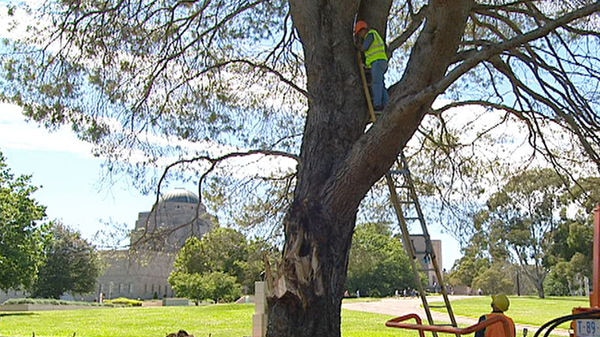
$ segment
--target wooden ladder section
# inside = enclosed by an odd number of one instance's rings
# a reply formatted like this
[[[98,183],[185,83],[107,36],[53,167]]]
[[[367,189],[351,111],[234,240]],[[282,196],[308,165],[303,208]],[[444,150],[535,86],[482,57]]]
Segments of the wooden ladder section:
[[[385,178],[390,194],[390,200],[394,208],[401,230],[404,247],[410,259],[415,281],[429,325],[449,325],[453,327],[458,327],[448,296],[447,288],[443,276],[427,227],[421,207],[415,190],[414,183],[403,152],[401,152],[396,162],[396,167],[385,174]],[[444,301],[450,324],[439,324],[434,321],[424,288],[421,281],[421,276],[423,272],[428,275],[433,272]],[[437,336],[436,332],[432,331],[433,335]]]
[[[429,324],[432,325],[457,327],[457,323],[449,300],[446,286],[437,260],[436,255],[417,196],[404,153],[402,151],[396,161],[395,168],[385,173],[385,179],[390,192],[390,199],[395,211],[401,229],[404,247],[410,258],[412,269],[423,306]],[[421,280],[421,273],[425,272],[429,275],[431,271],[435,272],[436,281],[439,285],[449,319],[450,324],[436,324],[431,313],[431,308],[428,302]],[[373,124],[376,120],[376,116],[371,98],[371,94],[367,80],[365,68],[361,52],[358,50],[357,57],[365,96],[369,112],[369,119]],[[424,243],[424,251],[418,251],[415,247],[415,238],[421,238]],[[412,235],[409,230],[414,222],[419,223],[420,233]],[[432,334],[437,337],[437,331],[433,330]]]

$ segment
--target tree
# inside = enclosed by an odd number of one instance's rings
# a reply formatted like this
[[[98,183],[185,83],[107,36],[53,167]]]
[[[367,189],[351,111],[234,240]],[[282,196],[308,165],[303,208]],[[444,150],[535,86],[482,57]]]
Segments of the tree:
[[[473,281],[473,289],[481,289],[484,294],[495,294],[502,293],[509,294],[513,292],[514,284],[514,280],[509,276],[513,273],[509,273],[507,265],[496,264],[478,274]]]
[[[184,296],[192,300],[197,305],[205,299],[210,298],[210,296],[208,292],[202,275],[198,273],[189,273],[173,272],[169,277],[169,282],[178,296]]]
[[[178,254],[174,266],[174,270],[168,279],[179,296],[186,296],[196,300],[202,300],[207,298],[227,300],[237,299],[241,294],[240,290],[243,286],[246,291],[253,290],[254,282],[261,280],[265,269],[264,260],[272,256],[273,249],[260,240],[247,241],[245,236],[239,231],[229,228],[217,228],[206,234],[201,238],[193,237],[189,238]],[[232,291],[226,297],[224,291],[228,290]],[[234,284],[229,284],[231,279]]]
[[[245,275],[243,279],[242,286],[245,293],[253,293],[255,284],[255,282],[264,280],[266,269],[266,263],[271,264],[279,258],[280,253],[276,247],[266,241],[261,239],[251,240],[248,245],[248,251],[249,253],[247,261],[245,264]]]
[[[175,272],[170,275],[169,280],[178,296],[184,296],[189,298],[194,301],[197,306],[203,300],[210,299],[216,302],[222,301],[229,302],[234,301],[242,295],[241,286],[237,281],[235,277],[222,272],[211,272],[203,274],[195,273],[187,273]]]
[[[550,269],[548,262],[548,256],[553,243],[552,237],[558,229],[560,224],[561,197],[567,190],[559,176],[553,169],[534,169],[529,171],[522,172],[512,177],[500,191],[491,196],[488,202],[489,213],[485,220],[487,233],[489,234],[490,247],[499,247],[503,250],[511,251],[512,255],[521,266],[524,273],[530,280],[534,282],[540,298],[544,298],[543,282]]]
[[[239,232],[233,229],[227,228],[217,228],[206,234],[201,239],[194,237],[189,238],[184,246],[178,254],[175,264],[175,271],[182,271],[188,273],[194,273],[203,274],[213,272],[223,272],[236,278],[241,283],[244,273],[241,264],[246,261],[248,255],[246,238]]]
[[[45,262],[40,267],[36,282],[33,287],[33,297],[48,298],[53,298],[57,299],[66,292],[79,293],[79,294],[93,292],[100,272],[100,260],[95,247],[82,237],[80,233],[71,229],[59,222],[50,223],[50,236],[44,248]]]
[[[391,296],[398,290],[417,287],[409,259],[399,238],[394,238],[388,225],[377,223],[368,223],[357,226],[351,250],[348,270],[347,289],[351,290],[360,289],[362,294],[372,296]]]
[[[569,281],[574,276],[572,271],[568,262],[558,262],[552,269],[544,281],[544,289],[547,294],[551,296],[569,296],[572,294],[571,291]]]
[[[340,336],[341,307],[353,231],[360,201],[390,167],[429,113],[441,119],[448,108],[478,105],[524,124],[530,136],[529,141],[535,152],[565,170],[574,167],[563,162],[600,164],[595,103],[585,98],[597,95],[597,23],[593,16],[600,8],[599,2],[477,1],[473,0],[379,1],[268,0],[246,1],[111,2],[107,1],[49,1],[41,10],[46,20],[28,32],[30,39],[16,45],[18,55],[3,63],[2,97],[22,105],[27,116],[50,125],[68,123],[86,139],[97,144],[96,154],[108,156],[110,170],[131,153],[146,152],[148,159],[125,167],[142,181],[147,177],[140,169],[145,163],[160,165],[169,153],[175,156],[169,168],[200,170],[199,188],[220,162],[244,155],[278,155],[297,160],[297,170],[288,188],[292,191],[282,222],[285,244],[280,262],[268,277],[269,336]],[[390,39],[397,71],[390,89],[390,102],[380,119],[364,132],[368,120],[352,33],[354,19],[364,19]],[[547,141],[559,133],[580,156],[562,159],[558,143]],[[210,139],[210,149],[182,153],[185,142],[203,144]],[[269,182],[274,176],[262,171],[248,175]],[[147,142],[159,134],[172,140],[161,144]],[[452,101],[437,110],[431,107],[437,98]],[[228,153],[214,150],[225,144]],[[274,178],[290,178],[288,171]]]
[[[31,195],[39,188],[30,184],[30,176],[21,176],[15,177],[7,166],[4,155],[0,152],[0,267],[0,289],[4,290],[15,289],[29,289],[35,281],[39,266],[44,262],[43,245],[47,231],[46,226],[41,222],[45,217],[45,207],[39,204]]]
[[[448,277],[451,284],[456,285],[464,285],[476,289],[473,284],[476,277],[484,271],[490,269],[490,263],[489,259],[481,256],[482,251],[477,249],[473,246],[469,246],[464,249],[464,254],[454,265]]]

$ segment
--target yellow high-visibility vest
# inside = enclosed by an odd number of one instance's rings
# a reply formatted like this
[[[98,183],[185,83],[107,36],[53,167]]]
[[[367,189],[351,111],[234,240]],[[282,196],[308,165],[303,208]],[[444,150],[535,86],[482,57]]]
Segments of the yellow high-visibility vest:
[[[385,43],[379,33],[375,29],[370,29],[367,34],[373,34],[374,39],[369,48],[364,52],[365,56],[365,61],[367,68],[370,68],[372,63],[378,60],[388,60],[387,56]]]

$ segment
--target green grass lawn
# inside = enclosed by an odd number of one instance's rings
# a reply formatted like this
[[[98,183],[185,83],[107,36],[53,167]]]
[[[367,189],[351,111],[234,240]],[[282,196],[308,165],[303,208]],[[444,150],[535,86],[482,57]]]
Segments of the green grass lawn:
[[[254,312],[254,305],[244,305],[228,304],[191,307],[142,307],[85,309],[27,312],[16,315],[6,312],[0,318],[0,335],[13,337],[24,336],[31,337],[35,331],[35,336],[44,337],[68,337],[73,335],[85,337],[115,337],[152,336],[163,337],[168,333],[183,329],[196,336],[246,336],[251,335],[251,319]]]
[[[252,317],[254,313],[254,304],[220,304],[195,307],[159,307],[113,308],[23,312],[16,313],[4,312],[0,313],[0,336],[21,337],[31,337],[34,332],[36,337],[70,337],[74,334],[78,337],[163,337],[168,333],[183,329],[197,337],[240,337],[252,335]],[[342,317],[342,329],[344,337],[362,337],[373,336],[392,337],[415,336],[410,332],[403,332],[385,327],[385,322],[390,316],[344,310]]]
[[[549,297],[544,299],[540,299],[536,297],[524,296],[519,297],[515,296],[509,296],[511,304],[506,314],[513,318],[514,321],[522,324],[529,325],[539,326],[555,318],[571,314],[574,307],[589,307],[589,301],[587,297]],[[456,316],[464,316],[477,318],[483,314],[491,311],[491,297],[475,297],[451,301],[452,308]],[[568,329],[568,322],[559,326],[561,328]],[[432,310],[445,311],[434,307]]]
[[[251,304],[221,304],[193,307],[147,307],[125,308],[103,308],[68,310],[24,312],[0,312],[0,336],[17,337],[31,337],[35,333],[35,337],[70,337],[74,335],[78,337],[163,337],[168,333],[183,329],[198,337],[235,337],[252,336],[252,318],[255,307]],[[511,306],[508,313],[519,323],[539,326],[554,318],[570,314],[573,307],[589,307],[588,301],[584,298],[551,298],[542,300],[532,297],[511,297]],[[392,317],[385,315],[343,310],[342,315],[342,336],[347,337],[407,337],[417,336],[416,331],[409,331],[384,327],[385,322]],[[467,299],[451,301],[456,315],[475,317],[490,311],[489,298],[472,297]]]

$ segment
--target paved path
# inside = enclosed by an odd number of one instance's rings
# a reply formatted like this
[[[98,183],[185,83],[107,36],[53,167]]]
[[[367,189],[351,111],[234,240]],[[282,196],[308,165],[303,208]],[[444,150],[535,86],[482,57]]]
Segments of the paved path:
[[[369,312],[384,314],[396,317],[411,313],[417,313],[426,325],[427,317],[423,308],[420,298],[386,298],[378,301],[364,302],[350,302],[342,304],[342,308],[350,310]],[[477,323],[477,318],[461,316],[455,316],[458,325],[463,328]],[[527,336],[532,337],[539,327],[517,324],[517,337],[522,337],[524,329],[528,331]],[[431,311],[434,322],[439,323],[450,322],[449,317],[447,313]],[[562,336],[569,336],[568,331],[563,329],[554,329],[551,335]],[[440,296],[429,296],[428,301],[430,305],[435,302],[439,302],[443,303],[443,298]],[[450,296],[450,301],[466,297],[468,296]]]

